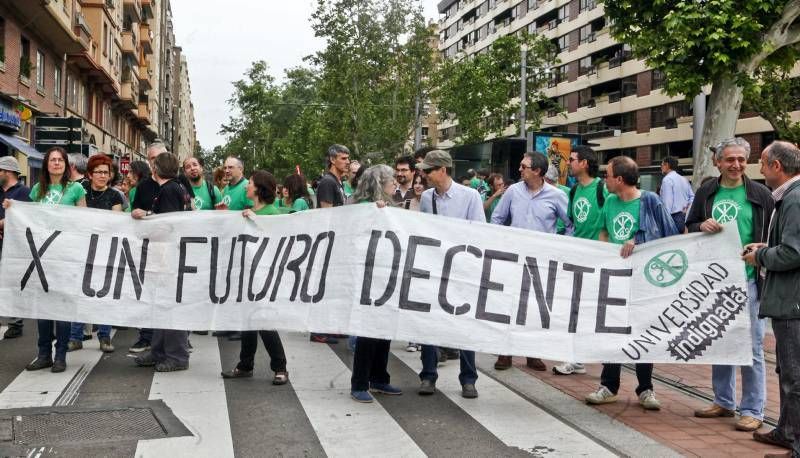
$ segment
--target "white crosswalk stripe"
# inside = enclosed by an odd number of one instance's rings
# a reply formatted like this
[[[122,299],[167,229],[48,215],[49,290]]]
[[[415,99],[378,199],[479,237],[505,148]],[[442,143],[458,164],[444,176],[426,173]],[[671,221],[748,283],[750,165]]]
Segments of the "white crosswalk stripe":
[[[439,375],[436,385],[438,391],[446,396],[509,447],[516,447],[534,454],[546,452],[548,456],[615,456],[596,442],[570,427],[518,395],[503,385],[488,377],[480,377],[476,385],[479,391],[479,399],[466,399],[461,396],[461,387],[458,380],[459,368],[459,361],[450,361],[438,370]],[[421,361],[418,353],[407,353],[398,347],[391,352],[416,372],[421,371]]]
[[[327,455],[333,457],[372,456],[386,456],[421,457],[426,455],[378,402],[364,404],[353,401],[349,396],[351,372],[327,345],[308,342],[308,334],[280,333],[291,369],[291,379],[292,385]],[[372,434],[377,426],[381,434]]]

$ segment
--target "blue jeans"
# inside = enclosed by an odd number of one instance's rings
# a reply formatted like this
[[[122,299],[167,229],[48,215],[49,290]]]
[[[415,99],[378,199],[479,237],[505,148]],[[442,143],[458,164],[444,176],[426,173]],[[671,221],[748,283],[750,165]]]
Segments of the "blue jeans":
[[[71,324],[70,341],[83,341],[83,332],[85,324],[81,323],[74,322]],[[98,339],[103,338],[110,338],[111,325],[98,325]]]
[[[421,358],[423,368],[419,375],[421,380],[430,380],[435,383],[438,377],[437,369],[438,361],[438,354],[436,346],[426,345],[422,345]],[[459,380],[461,385],[470,384],[475,384],[478,376],[475,364],[475,355],[474,351],[459,350],[460,360],[460,369]]]
[[[65,361],[68,346],[70,331],[70,322],[46,320],[37,320],[38,334],[38,357],[47,359],[54,359],[60,361]],[[55,352],[55,357],[53,358],[53,340],[56,339]]]
[[[757,289],[755,281],[748,281],[749,315],[751,327],[752,345],[752,366],[740,366],[742,383],[742,395],[740,405],[741,415],[763,420],[763,412],[766,400],[766,377],[763,346],[764,332],[764,320],[758,318],[759,305]],[[732,410],[736,408],[736,366],[724,365],[712,365],[712,385],[715,396],[714,403],[724,408]]]

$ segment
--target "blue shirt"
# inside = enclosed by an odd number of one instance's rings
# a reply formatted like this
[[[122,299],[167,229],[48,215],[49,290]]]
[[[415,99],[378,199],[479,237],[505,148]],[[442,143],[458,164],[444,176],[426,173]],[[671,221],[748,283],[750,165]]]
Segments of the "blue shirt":
[[[440,215],[474,221],[485,222],[485,218],[482,201],[480,195],[477,190],[464,186],[451,180],[451,187],[443,194],[437,194],[435,188],[431,188],[424,191],[420,200],[420,211],[426,213],[434,213]],[[436,212],[433,211],[433,199],[435,195]]]
[[[683,177],[674,171],[670,171],[663,179],[661,184],[660,195],[662,201],[665,207],[670,214],[686,211],[690,207],[694,197],[694,193],[687,179]]]
[[[567,213],[568,196],[558,188],[545,182],[542,188],[535,193],[531,192],[525,182],[519,182],[510,186],[503,195],[500,202],[495,209],[491,218],[492,224],[503,224],[510,216],[511,226],[531,230],[550,233],[555,233],[557,220],[561,219],[565,224],[567,234],[573,234],[573,225]]]

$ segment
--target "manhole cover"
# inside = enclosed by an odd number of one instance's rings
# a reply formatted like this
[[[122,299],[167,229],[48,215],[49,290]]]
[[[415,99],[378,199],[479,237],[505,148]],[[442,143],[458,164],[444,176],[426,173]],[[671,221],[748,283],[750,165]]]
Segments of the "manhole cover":
[[[20,445],[48,445],[100,441],[121,441],[155,439],[167,437],[167,432],[149,408],[124,408],[126,409],[103,410],[76,412],[51,412],[36,414],[13,416],[13,442]]]

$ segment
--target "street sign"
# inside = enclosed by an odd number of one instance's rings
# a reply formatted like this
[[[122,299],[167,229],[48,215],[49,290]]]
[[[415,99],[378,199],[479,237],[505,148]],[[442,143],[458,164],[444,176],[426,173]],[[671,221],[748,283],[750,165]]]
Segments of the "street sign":
[[[83,125],[83,119],[76,117],[37,117],[35,122],[36,128],[50,128],[73,129],[82,129]]]
[[[61,129],[57,130],[49,130],[37,129],[35,132],[35,141],[38,143],[48,143],[49,140],[56,140],[68,142],[80,142],[82,138],[82,132],[79,130],[65,130]]]
[[[126,175],[130,172],[130,159],[126,157],[124,157],[120,159],[119,166],[119,170],[121,174]]]

